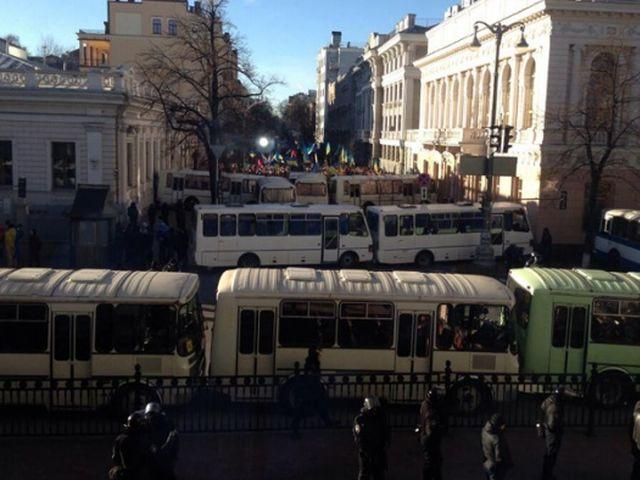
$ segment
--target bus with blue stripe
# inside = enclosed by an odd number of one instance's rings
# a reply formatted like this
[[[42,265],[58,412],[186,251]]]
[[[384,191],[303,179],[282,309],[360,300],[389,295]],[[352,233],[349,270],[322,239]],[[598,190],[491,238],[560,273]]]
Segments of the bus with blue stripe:
[[[640,210],[624,209],[605,210],[599,232],[596,237],[594,248],[594,256],[597,261],[611,269],[619,269],[636,271],[640,270]]]

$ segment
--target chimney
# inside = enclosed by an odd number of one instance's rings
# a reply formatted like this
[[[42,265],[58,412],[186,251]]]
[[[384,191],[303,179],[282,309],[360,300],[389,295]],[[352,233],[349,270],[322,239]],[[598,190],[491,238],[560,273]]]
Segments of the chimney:
[[[201,4],[202,6],[201,1],[195,1],[194,6],[194,10],[196,14],[201,14],[202,11]]]
[[[342,35],[340,31],[334,31],[330,34],[332,35],[332,39],[331,46],[335,48],[336,48],[340,47]]]
[[[411,28],[415,26],[416,16],[416,14],[409,14],[406,16],[405,23],[405,28],[407,29]]]

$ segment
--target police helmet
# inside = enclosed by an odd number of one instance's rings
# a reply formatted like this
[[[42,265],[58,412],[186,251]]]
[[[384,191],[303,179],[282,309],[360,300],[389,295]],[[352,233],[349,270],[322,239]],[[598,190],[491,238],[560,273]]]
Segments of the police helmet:
[[[429,389],[426,395],[426,400],[430,402],[430,403],[434,403],[437,402],[438,398],[439,395],[437,390],[433,388]]]
[[[127,421],[125,425],[126,428],[132,430],[139,428],[143,424],[144,420],[144,415],[140,411],[136,411],[128,416]]]
[[[553,394],[556,398],[557,399],[561,399],[564,394],[564,388],[565,387],[559,386],[554,390]]]
[[[369,396],[364,399],[363,406],[366,411],[370,411],[381,407],[381,404],[379,399],[375,396]]]
[[[500,429],[506,426],[506,423],[503,416],[502,415],[498,413],[494,413],[490,418],[489,423],[495,428]]]
[[[162,410],[160,404],[156,402],[149,402],[146,406],[144,412],[145,416],[147,415],[160,414]]]

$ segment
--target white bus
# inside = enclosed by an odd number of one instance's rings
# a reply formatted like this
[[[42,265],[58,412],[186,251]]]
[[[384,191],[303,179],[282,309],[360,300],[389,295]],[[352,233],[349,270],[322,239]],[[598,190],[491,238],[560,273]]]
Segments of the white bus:
[[[374,242],[374,259],[383,264],[394,264],[415,263],[422,267],[428,267],[434,262],[468,260],[474,258],[483,226],[483,215],[479,204],[428,204],[372,207],[367,210],[367,219]],[[524,254],[531,253],[533,239],[525,209],[522,205],[504,202],[497,202],[492,205],[492,240],[495,256],[502,256],[505,249],[514,244],[522,249]]]
[[[351,204],[366,208],[375,205],[390,205],[408,203],[412,204],[424,202],[428,200],[426,187],[419,186],[417,175],[338,175],[330,178],[329,188],[330,202],[336,204]]]
[[[238,269],[225,271],[218,284],[216,315],[211,356],[212,375],[280,375],[292,372],[297,361],[302,366],[310,346],[321,348],[322,373],[396,373],[401,374],[443,372],[448,360],[454,372],[518,373],[518,361],[507,324],[515,299],[507,287],[493,278],[473,275],[408,272],[380,272],[361,270],[318,270],[308,268]],[[472,392],[482,396],[488,392],[483,385],[467,380],[453,387],[454,397]],[[402,389],[393,390],[390,395],[403,395]]]
[[[363,213],[358,207],[348,206],[313,205],[294,204],[290,205],[263,205],[237,206],[196,206],[195,259],[196,265],[208,267],[291,265],[339,264],[347,267],[372,260],[372,241]]]
[[[327,179],[325,175],[320,173],[303,173],[305,174],[295,176],[294,184],[296,191],[296,198],[298,203],[319,204],[328,204],[329,202]]]
[[[45,268],[25,268],[21,269],[0,269],[0,376],[7,377],[66,380],[82,380],[118,377],[132,377],[137,364],[143,376],[186,377],[200,376],[204,373],[203,320],[197,296],[199,280],[197,275],[184,273],[96,270],[57,270]],[[78,390],[73,399],[64,394],[56,398],[78,406],[100,406],[83,404],[105,400]],[[134,392],[134,384],[124,383],[113,394],[113,401],[127,401]],[[159,392],[146,386],[140,394],[146,399],[159,399]]]
[[[282,204],[296,202],[296,193],[295,188],[286,178],[278,176],[258,176],[257,183],[258,194],[257,201],[259,203],[278,203]]]
[[[600,230],[595,240],[594,251],[594,256],[609,268],[614,269],[621,268],[636,271],[640,268],[640,210],[620,209],[615,209],[604,212]]]
[[[172,204],[180,200],[186,204],[193,205],[200,203],[211,203],[210,184],[209,172],[205,171],[187,169],[176,171],[164,171],[160,174],[158,195],[161,202]]]

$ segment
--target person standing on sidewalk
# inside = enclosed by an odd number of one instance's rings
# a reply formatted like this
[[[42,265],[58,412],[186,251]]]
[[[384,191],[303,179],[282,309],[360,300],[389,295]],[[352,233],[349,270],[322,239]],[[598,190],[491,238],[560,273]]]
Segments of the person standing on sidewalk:
[[[6,266],[11,268],[15,266],[16,240],[17,236],[17,232],[12,222],[8,220],[5,222],[6,226],[4,236],[4,244],[5,250]]]
[[[633,467],[631,475],[631,480],[640,480],[640,400],[635,405],[633,415],[633,422],[632,439],[632,453],[634,460]]]
[[[481,442],[483,453],[485,459],[483,466],[487,480],[502,480],[506,478],[506,473],[513,465],[509,449],[504,432],[506,428],[506,423],[504,419],[500,414],[497,413],[492,415],[483,428],[481,435]]]
[[[417,429],[419,435],[419,439],[423,454],[423,465],[422,476],[423,480],[441,480],[442,476],[442,464],[443,460],[442,456],[441,447],[442,437],[444,433],[444,425],[443,420],[438,403],[438,396],[436,390],[430,389],[420,408],[420,423]]]
[[[539,435],[544,439],[545,445],[545,453],[543,459],[542,480],[550,480],[554,479],[553,472],[562,441],[563,433],[564,416],[563,401],[562,397],[563,393],[563,389],[559,387],[548,397],[544,401],[541,405],[543,417],[538,426]]]
[[[373,395],[365,398],[361,412],[354,418],[353,433],[354,439],[358,449],[359,459],[359,469],[358,480],[383,480],[387,469],[386,450],[390,442],[390,432],[380,400]]]

